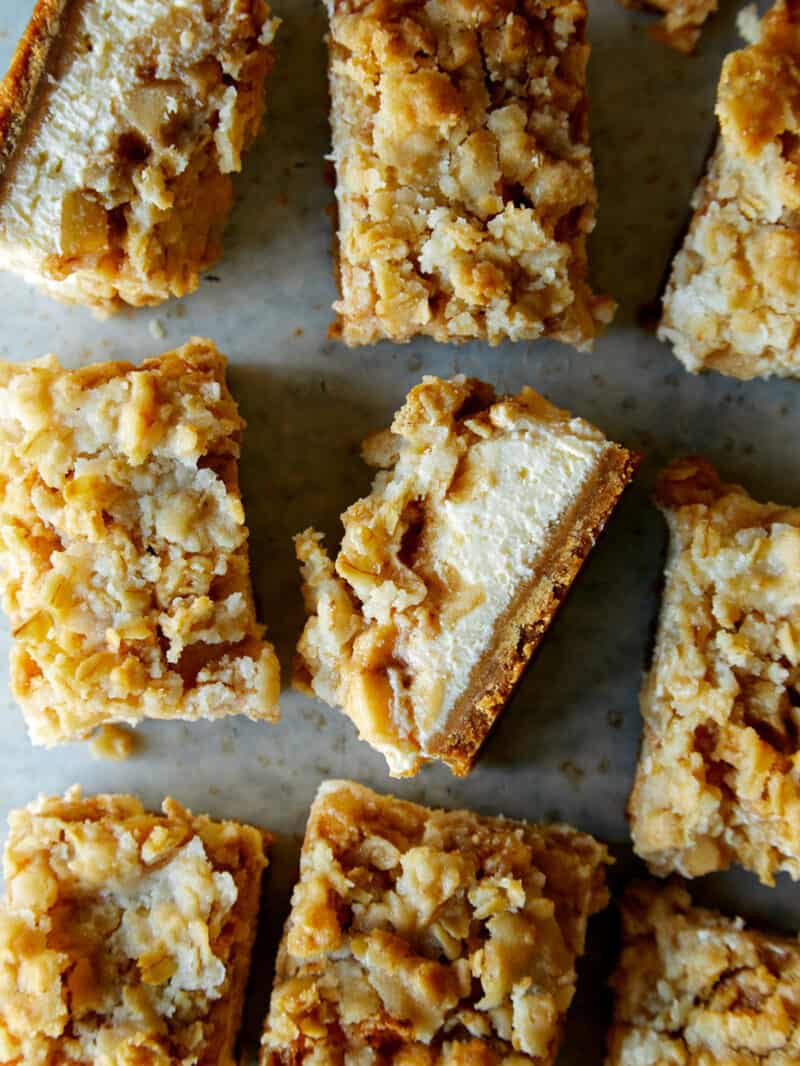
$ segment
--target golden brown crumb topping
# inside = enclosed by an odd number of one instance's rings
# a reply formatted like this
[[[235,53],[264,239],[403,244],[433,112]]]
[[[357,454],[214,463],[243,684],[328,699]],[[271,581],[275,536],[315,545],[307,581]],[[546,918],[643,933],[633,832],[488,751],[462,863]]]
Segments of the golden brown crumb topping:
[[[337,171],[341,300],[335,305],[347,344],[362,344],[385,338],[403,341],[420,332],[444,341],[526,339],[548,335],[588,348],[599,326],[611,318],[613,303],[594,297],[586,285],[586,235],[594,226],[596,195],[588,135],[585,70],[589,49],[585,39],[586,8],[582,0],[543,0],[534,4],[513,0],[330,0],[333,150]]]
[[[748,930],[740,919],[728,919],[712,911],[692,907],[689,894],[675,882],[665,887],[641,883],[630,888],[623,902],[623,951],[612,984],[616,994],[615,1022],[610,1034],[607,1066],[789,1066],[800,1057],[800,946],[796,940]]]
[[[46,744],[83,737],[108,720],[135,722],[147,717],[217,717],[235,712],[266,719],[275,715],[279,685],[277,660],[255,620],[250,587],[245,519],[238,488],[237,464],[242,421],[225,381],[225,360],[210,342],[197,340],[142,366],[111,362],[68,372],[51,356],[30,365],[0,364],[0,567],[4,605],[13,625],[12,686],[35,742]]]
[[[661,475],[656,496],[670,527],[670,550],[654,661],[641,693],[645,732],[636,782],[630,804],[635,848],[657,874],[677,871],[692,877],[739,862],[770,884],[779,869],[800,877],[800,510],[753,501],[741,487],[723,484],[712,467],[702,459],[681,459]]]
[[[6,889],[0,912],[0,1062],[18,1066],[47,1066],[58,1061],[83,1066],[105,1062],[126,1066],[182,1066],[226,1060],[233,1048],[216,1045],[226,1029],[219,1012],[227,1010],[225,998],[240,996],[239,954],[249,948],[267,837],[251,827],[194,816],[173,800],[165,800],[162,815],[148,814],[133,796],[82,797],[77,786],[61,797],[44,798],[12,814],[4,862]]]
[[[263,1042],[262,1066],[333,1066],[346,1060],[364,1066],[428,1066],[553,1064],[563,1019],[574,992],[576,957],[582,953],[588,917],[606,904],[602,867],[608,860],[604,846],[567,827],[538,827],[459,812],[434,811],[377,794],[349,782],[323,784],[310,816],[301,859],[301,871],[278,960],[277,976]]]
[[[785,138],[785,163],[794,179],[790,184],[799,196],[798,181],[798,135],[800,131],[800,11],[795,0],[785,0],[766,13],[758,27],[758,39],[748,47],[732,53],[725,59],[720,83],[717,110],[726,143],[731,151],[755,158],[770,142]]]
[[[721,78],[717,106],[722,138],[694,198],[695,215],[682,249],[674,261],[672,278],[665,295],[660,337],[674,344],[676,355],[694,372],[708,366],[744,379],[762,375],[797,376],[800,371],[800,307],[797,264],[800,254],[800,88],[800,11],[792,0],[779,0],[760,22],[753,16],[741,24],[755,43],[726,57]]]

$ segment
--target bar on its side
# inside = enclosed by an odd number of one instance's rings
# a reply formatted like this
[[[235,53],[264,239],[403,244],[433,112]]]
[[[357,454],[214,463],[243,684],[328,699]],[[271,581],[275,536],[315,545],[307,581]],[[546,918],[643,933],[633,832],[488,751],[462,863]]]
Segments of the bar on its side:
[[[0,269],[13,271],[63,302],[85,304],[102,313],[161,302],[196,290],[200,273],[220,257],[222,232],[233,201],[232,173],[241,169],[243,155],[259,129],[264,106],[264,82],[274,59],[271,44],[278,26],[264,0],[225,0],[212,4],[155,0],[39,0],[0,89]]]
[[[270,835],[250,826],[193,815],[169,798],[160,815],[147,813],[135,797],[120,795],[83,796],[76,786],[61,797],[43,798],[12,814],[4,859],[6,892],[0,911],[0,1062],[28,1064],[54,1062],[93,1066],[99,1062],[231,1066],[242,1012]]]
[[[800,77],[800,7],[795,0],[779,0],[759,23],[751,9],[744,12],[739,25],[753,44],[726,57],[719,86],[717,109],[721,130],[717,148],[693,199],[694,216],[682,248],[676,256],[664,298],[659,337],[672,344],[676,355],[691,372],[712,369],[739,378],[800,376],[800,146],[800,105],[797,88]]]
[[[310,1066],[319,1063],[392,1063],[419,1066],[498,1066],[502,1062],[551,1066],[555,1062],[565,1015],[574,994],[576,961],[583,951],[588,917],[605,906],[604,869],[609,857],[603,844],[566,826],[537,826],[458,811],[432,810],[375,793],[352,782],[323,783],[312,808],[301,856],[301,870],[278,959],[276,980],[262,1044],[261,1066]]]
[[[796,769],[800,753],[800,509],[754,501],[740,486],[724,484],[712,466],[701,458],[678,459],[659,476],[655,497],[670,527],[670,546],[654,658],[640,696],[645,732],[629,810],[635,850],[659,876],[676,871],[692,878],[739,862],[769,884],[780,870],[800,880],[800,785]]]
[[[338,209],[338,329],[347,345],[361,345],[384,339],[403,342],[420,333],[444,342],[523,340],[552,337],[586,349],[613,314],[614,302],[594,295],[587,284],[586,236],[595,226],[596,194],[588,131],[586,9],[584,0],[547,0],[543,3],[442,0],[326,0],[330,16],[330,67],[333,143]]]
[[[690,895],[678,884],[639,883],[631,887],[622,901],[623,947],[618,967],[611,981],[616,997],[614,1022],[610,1031],[605,1066],[690,1066],[787,1066],[800,1060],[800,1026],[797,1019],[800,1002],[800,945],[796,938],[768,934],[748,928],[741,918],[728,918],[713,911],[692,906]]]
[[[352,505],[343,517],[345,534],[334,566],[313,529],[296,537],[309,619],[298,646],[297,683],[351,716],[361,736],[386,757],[393,776],[415,774],[425,760],[442,759],[457,775],[467,773],[635,470],[639,457],[606,439],[595,427],[560,410],[529,388],[514,397],[497,397],[490,385],[461,377],[446,381],[429,376],[411,392],[389,430],[365,442],[364,458],[379,469],[370,495]]]
[[[212,719],[234,714],[275,721],[279,694],[279,663],[255,618],[247,552],[248,533],[238,483],[238,461],[243,421],[226,383],[226,360],[210,341],[195,339],[181,348],[136,366],[118,361],[66,371],[52,355],[30,364],[0,363],[0,590],[12,625],[11,684],[34,742],[46,745],[84,738],[96,727],[115,720],[135,724],[145,718]]]

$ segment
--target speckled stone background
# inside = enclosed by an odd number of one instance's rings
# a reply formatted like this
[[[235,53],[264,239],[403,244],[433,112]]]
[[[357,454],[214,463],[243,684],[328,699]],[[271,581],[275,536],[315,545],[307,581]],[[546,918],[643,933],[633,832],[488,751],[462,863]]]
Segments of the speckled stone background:
[[[42,791],[52,794],[77,781],[87,790],[132,790],[153,806],[168,792],[196,809],[262,824],[280,833],[269,879],[247,1013],[247,1039],[254,1048],[267,1000],[274,943],[286,909],[308,806],[321,779],[343,775],[430,804],[461,805],[527,819],[564,819],[611,842],[619,859],[615,879],[621,883],[633,869],[624,809],[636,758],[640,727],[637,693],[654,623],[666,531],[647,497],[655,470],[680,452],[702,452],[758,496],[800,503],[800,383],[739,383],[719,376],[691,377],[644,326],[675,242],[686,222],[688,199],[714,133],[713,103],[721,56],[736,43],[734,6],[724,1],[693,59],[674,54],[645,35],[648,18],[624,11],[611,0],[594,0],[590,27],[592,124],[602,211],[591,247],[595,284],[621,302],[615,323],[590,356],[555,344],[446,347],[426,342],[349,351],[325,338],[334,291],[330,255],[329,188],[323,159],[328,143],[323,13],[314,0],[273,0],[283,20],[266,125],[238,184],[238,201],[227,235],[227,256],[189,299],[99,322],[81,309],[62,308],[10,276],[0,276],[0,356],[22,361],[53,350],[71,363],[155,354],[195,334],[208,335],[231,357],[231,386],[248,421],[242,471],[258,600],[288,676],[302,614],[290,536],[312,522],[335,538],[341,510],[368,487],[369,476],[357,453],[361,436],[384,425],[423,372],[477,374],[510,391],[528,383],[647,456],[640,477],[616,514],[471,777],[459,782],[441,768],[430,768],[413,781],[390,784],[382,759],[358,741],[347,719],[287,689],[281,724],[271,727],[238,720],[221,725],[152,723],[140,728],[141,752],[124,764],[95,762],[83,744],[52,751],[32,749],[7,687],[8,623],[0,622],[0,818]],[[600,1064],[609,1003],[604,984],[616,951],[613,911],[594,921],[561,1063],[565,1066]],[[798,891],[786,880],[770,891],[739,870],[696,883],[697,895],[748,917],[794,930],[800,926]],[[31,0],[0,0],[0,60],[6,61],[27,18]]]

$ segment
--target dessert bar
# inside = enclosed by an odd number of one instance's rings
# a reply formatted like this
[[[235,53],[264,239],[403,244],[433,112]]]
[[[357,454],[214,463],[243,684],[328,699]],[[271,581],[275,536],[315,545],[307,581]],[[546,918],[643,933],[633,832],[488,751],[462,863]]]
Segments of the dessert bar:
[[[344,538],[334,566],[314,529],[296,537],[309,619],[298,646],[297,683],[351,716],[361,736],[386,757],[393,775],[415,774],[425,760],[441,759],[457,774],[466,774],[637,466],[639,458],[526,387],[517,397],[497,397],[491,387],[475,379],[426,377],[410,394],[390,429],[365,442],[364,459],[379,469],[370,495],[352,505],[343,516]]]
[[[43,798],[12,814],[4,859],[5,897],[0,906],[0,1062],[32,1066],[54,1063],[95,1066],[99,1063],[230,1066],[241,1018],[269,835],[250,826],[193,815],[171,799],[164,801],[162,815],[147,813],[135,797],[120,795],[83,796],[76,786],[61,797]]]
[[[716,101],[721,133],[706,175],[693,196],[694,216],[681,250],[675,259],[663,302],[659,338],[671,343],[677,356],[691,372],[710,368],[743,379],[772,375],[800,376],[800,286],[797,266],[800,255],[800,114],[797,86],[800,79],[800,4],[795,0],[781,0],[758,22],[753,9],[746,9],[739,24],[753,44],[726,57]]]
[[[277,975],[262,1045],[261,1066],[306,1066],[350,1062],[365,1066],[498,1066],[502,1063],[554,1066],[565,1014],[574,994],[576,959],[582,954],[588,918],[608,902],[604,884],[605,848],[594,839],[564,826],[536,826],[459,811],[431,810],[372,792],[350,782],[327,782],[320,789],[310,815],[301,857],[301,870],[277,963]]]
[[[797,939],[750,930],[740,918],[730,919],[712,911],[692,906],[690,895],[677,882],[662,886],[645,882],[631,887],[622,902],[623,946],[620,962],[611,982],[616,996],[614,1023],[609,1036],[607,1066],[787,1066],[800,1060],[800,1026],[797,1019],[800,1000],[800,946]]]
[[[101,312],[155,303],[196,290],[200,273],[220,256],[222,231],[233,200],[231,173],[241,169],[242,157],[262,122],[265,77],[272,63],[271,43],[278,25],[263,0],[221,0],[212,4],[153,0],[39,0],[0,90],[0,268],[13,271],[62,301],[88,305]]]
[[[145,718],[217,718],[236,713],[273,721],[277,715],[280,667],[255,618],[249,574],[245,517],[238,486],[238,459],[243,422],[226,384],[226,362],[210,341],[195,339],[180,349],[135,366],[120,361],[65,370],[52,355],[31,364],[0,363],[0,591],[12,624],[11,685],[34,742],[46,745],[85,737],[96,727],[116,720],[134,724]]]
[[[658,479],[655,497],[669,525],[670,545],[654,658],[640,696],[645,732],[629,810],[635,849],[658,875],[676,872],[695,877],[739,862],[769,884],[779,870],[800,879],[800,785],[797,774],[800,745],[800,509],[754,501],[740,486],[724,484],[710,463],[691,457],[674,462]]]
[[[382,340],[405,341],[420,333],[445,342],[523,340],[552,337],[586,349],[614,313],[613,301],[593,295],[587,283],[586,239],[595,224],[596,192],[588,132],[586,9],[584,0],[547,0],[543,3],[446,0],[326,0],[330,16],[330,69],[333,147],[338,208],[338,331],[349,346]]]

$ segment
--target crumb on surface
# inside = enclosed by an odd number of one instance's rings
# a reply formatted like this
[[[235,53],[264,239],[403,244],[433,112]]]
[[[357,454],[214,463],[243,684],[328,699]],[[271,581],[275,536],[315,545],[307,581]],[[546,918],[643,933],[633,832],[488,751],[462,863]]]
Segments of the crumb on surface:
[[[106,724],[101,727],[90,740],[89,749],[93,758],[120,761],[128,759],[139,746],[139,741],[135,734],[128,728],[115,724]]]

